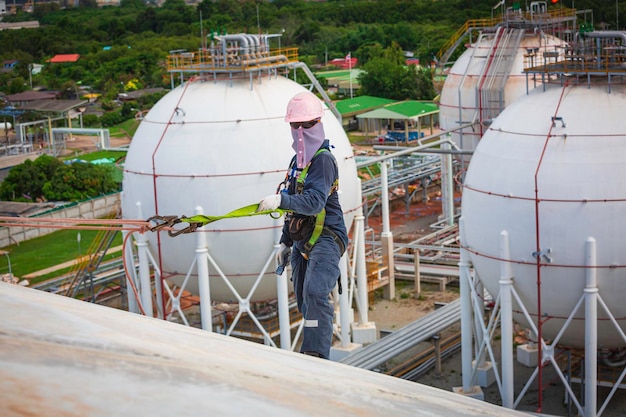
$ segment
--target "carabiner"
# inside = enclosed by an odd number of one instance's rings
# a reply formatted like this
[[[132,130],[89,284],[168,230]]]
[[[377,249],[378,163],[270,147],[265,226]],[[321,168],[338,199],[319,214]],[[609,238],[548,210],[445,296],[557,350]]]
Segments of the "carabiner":
[[[155,215],[146,220],[149,224],[154,221],[158,223],[154,226],[148,226],[149,231],[158,231],[164,228],[168,227],[172,227],[176,224],[180,223],[181,221],[178,216],[169,215],[165,216]]]
[[[198,227],[202,227],[204,224],[201,222],[190,222],[188,226],[182,229],[178,230],[169,230],[167,234],[171,237],[179,236],[177,235],[195,232]]]

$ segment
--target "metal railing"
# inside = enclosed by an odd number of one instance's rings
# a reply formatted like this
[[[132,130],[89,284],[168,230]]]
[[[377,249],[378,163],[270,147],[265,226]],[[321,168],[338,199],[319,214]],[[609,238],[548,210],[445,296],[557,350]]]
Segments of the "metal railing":
[[[201,73],[217,73],[250,72],[258,71],[279,66],[286,66],[290,64],[298,62],[298,48],[285,48],[273,49],[266,52],[256,54],[244,53],[238,48],[229,51],[225,54],[221,53],[221,49],[216,49],[203,49],[193,52],[182,52],[168,55],[166,62],[168,72]]]

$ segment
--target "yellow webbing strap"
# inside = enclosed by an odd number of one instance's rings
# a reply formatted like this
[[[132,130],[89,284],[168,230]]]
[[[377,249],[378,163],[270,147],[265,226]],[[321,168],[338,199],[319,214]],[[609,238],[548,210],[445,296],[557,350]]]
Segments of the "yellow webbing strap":
[[[325,208],[316,216],[316,221],[314,229],[312,234],[305,247],[308,245],[309,246],[308,251],[314,246],[317,240],[321,235],[323,230],[326,211],[325,212]]]
[[[278,208],[274,210],[268,210],[257,212],[259,204],[258,203],[239,208],[224,215],[218,216],[195,215],[188,217],[181,216],[179,220],[183,222],[198,224],[198,227],[211,223],[218,220],[229,218],[247,217],[257,215],[269,215],[276,219],[291,211]]]

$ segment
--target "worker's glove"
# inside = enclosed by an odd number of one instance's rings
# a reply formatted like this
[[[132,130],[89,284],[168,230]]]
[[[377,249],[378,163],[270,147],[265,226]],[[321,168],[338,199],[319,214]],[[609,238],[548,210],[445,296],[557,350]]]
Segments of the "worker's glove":
[[[274,194],[266,197],[260,202],[258,207],[256,211],[258,212],[267,211],[274,211],[280,206],[281,202],[281,194]]]
[[[288,266],[290,262],[291,248],[287,246],[283,243],[281,243],[279,248],[276,254],[276,261],[277,265],[276,274],[281,276],[286,266]]]

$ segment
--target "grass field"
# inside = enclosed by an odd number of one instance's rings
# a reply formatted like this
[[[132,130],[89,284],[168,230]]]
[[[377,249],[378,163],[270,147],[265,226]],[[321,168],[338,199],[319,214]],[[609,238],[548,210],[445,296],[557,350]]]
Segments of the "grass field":
[[[96,238],[101,231],[95,230],[60,230],[48,235],[32,239],[2,248],[2,250],[8,252],[7,256],[0,256],[0,273],[9,273],[9,259],[11,271],[15,277],[20,278],[32,273],[73,260],[86,254]],[[69,271],[70,267],[31,279],[31,284],[33,284]],[[119,232],[111,246],[117,246],[122,244],[122,236]]]
[[[134,119],[130,119],[118,125],[109,128],[109,132],[111,136],[123,136],[125,135],[129,137],[133,137],[141,121]]]

